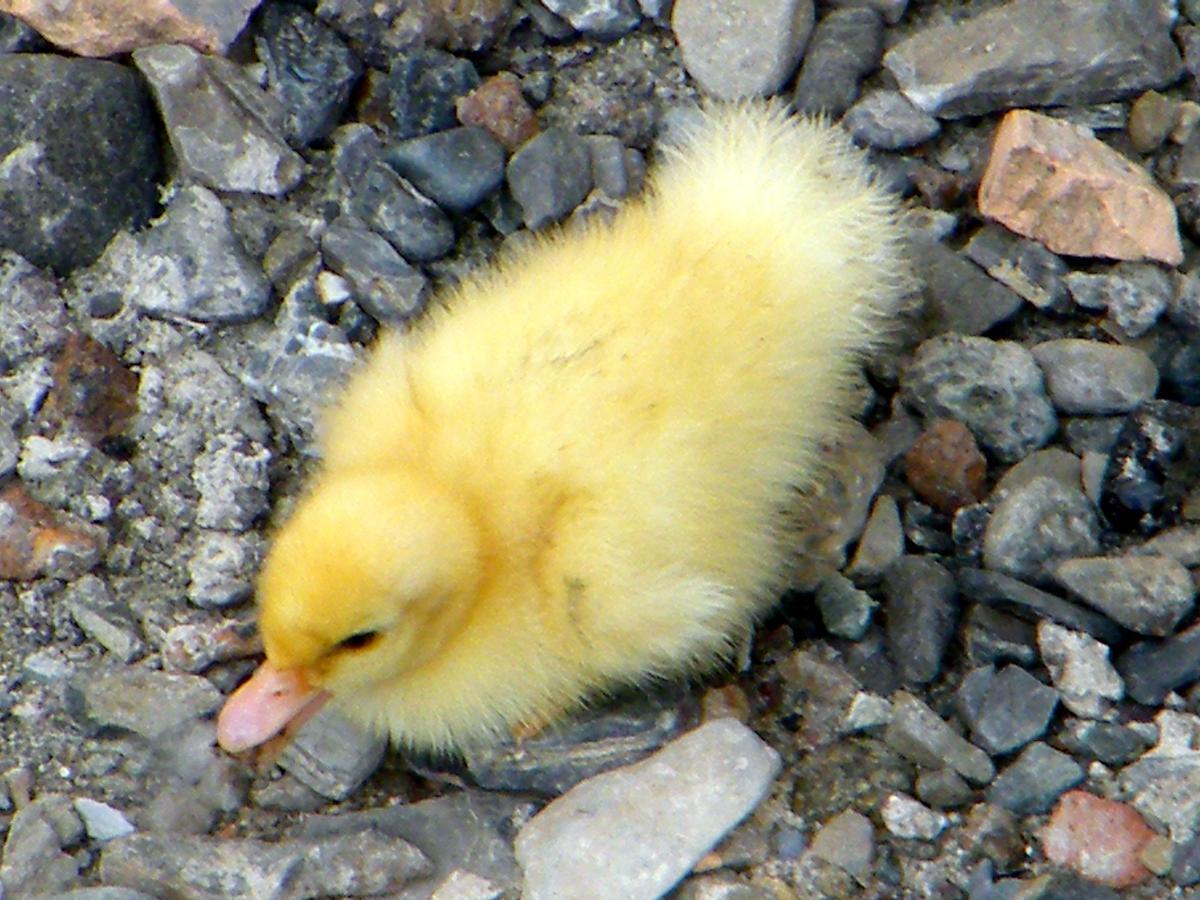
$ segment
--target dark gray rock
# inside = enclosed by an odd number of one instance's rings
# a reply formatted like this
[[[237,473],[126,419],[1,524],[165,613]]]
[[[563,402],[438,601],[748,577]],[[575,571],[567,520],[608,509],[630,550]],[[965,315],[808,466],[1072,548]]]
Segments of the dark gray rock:
[[[596,190],[612,200],[624,199],[639,192],[644,180],[646,168],[644,159],[638,151],[625,147],[619,139],[610,135],[590,135],[584,137],[591,159],[592,180]]]
[[[62,851],[71,843],[58,822],[59,817],[46,798],[40,799],[22,808],[13,816],[6,835],[3,850],[3,862],[0,866],[0,886],[7,896],[33,896],[44,892],[63,890],[76,884],[81,861]]]
[[[1083,781],[1085,776],[1084,770],[1070,757],[1041,742],[1036,742],[1029,745],[1014,762],[1001,772],[987,790],[986,795],[989,801],[1018,815],[1028,815],[1048,812],[1060,795]]]
[[[889,651],[903,680],[909,684],[923,684],[934,680],[940,672],[942,658],[955,632],[958,616],[957,591],[954,579],[947,570],[932,559],[907,555],[894,563],[884,575],[884,585],[887,597],[887,635]]]
[[[105,254],[99,266],[119,285],[126,302],[152,317],[222,323],[249,321],[265,312],[270,300],[270,285],[260,266],[248,255],[232,229],[228,213],[219,199],[210,191],[194,184],[181,190],[162,217],[151,228],[135,236],[120,234]]]
[[[911,254],[914,261],[914,270],[926,300],[924,311],[931,332],[951,332],[967,335],[981,334],[1014,316],[1022,307],[1022,297],[988,275],[977,265],[939,241],[917,238],[911,242]]]
[[[893,716],[885,731],[884,740],[893,749],[917,765],[935,769],[948,768],[958,773],[974,784],[981,785],[990,782],[995,774],[993,765],[985,752],[967,741],[922,701],[905,691],[900,691],[893,697]]]
[[[1153,400],[1143,404],[1126,418],[1110,454],[1103,481],[1100,507],[1110,525],[1120,531],[1135,531],[1150,534],[1173,522],[1189,490],[1200,481],[1200,410],[1171,401]]]
[[[1051,578],[1056,564],[1063,559],[1094,555],[1099,552],[1100,522],[1093,505],[1079,488],[1069,488],[1054,478],[1040,476],[1009,492],[997,505],[985,531],[983,543],[983,558],[987,568],[1021,579],[1044,582]]]
[[[1124,262],[1115,266],[1111,272],[1100,274],[1072,272],[1064,278],[1075,303],[1086,309],[1105,309],[1112,320],[1130,337],[1138,337],[1148,331],[1168,307],[1177,292],[1171,274],[1152,264]]]
[[[1141,642],[1132,646],[1117,659],[1116,666],[1125,684],[1127,694],[1141,704],[1158,707],[1169,692],[1200,679],[1200,626],[1193,626],[1165,640]]]
[[[1031,618],[1047,618],[1070,629],[1085,632],[1108,644],[1120,642],[1125,634],[1121,628],[1106,617],[1013,578],[994,572],[963,568],[957,572],[958,587],[963,597],[989,605],[1012,609]]]
[[[1175,289],[1168,302],[1167,315],[1174,324],[1193,335],[1200,331],[1200,272],[1190,272],[1176,275]]]
[[[387,736],[369,732],[349,720],[334,707],[327,706],[302,726],[280,755],[279,764],[306,785],[329,799],[341,800],[350,796],[379,766],[387,746]]]
[[[904,400],[928,419],[953,418],[967,426],[985,448],[1001,461],[1013,462],[1048,442],[1057,430],[1057,419],[1045,391],[1042,373],[1030,352],[1016,343],[955,335],[946,335],[930,339],[919,346],[912,363],[902,372],[901,389]]]
[[[259,59],[267,69],[267,89],[285,110],[284,133],[294,146],[306,146],[329,135],[336,126],[348,104],[353,90],[362,73],[362,64],[339,36],[302,7],[292,3],[273,3],[264,8],[256,28],[255,45]]]
[[[506,174],[508,185],[513,197],[523,210],[526,227],[535,230],[565,217],[586,197],[592,186],[591,159],[586,143],[576,135],[559,126],[542,132],[519,149],[509,161]]]
[[[1056,255],[1037,242],[1023,238],[998,225],[988,224],[975,232],[964,248],[964,253],[991,276],[1037,308],[1065,313],[1070,306],[1066,283],[1063,277],[1068,271],[1067,265]]]
[[[364,223],[352,217],[341,216],[331,224],[321,239],[321,253],[329,267],[344,277],[353,289],[355,301],[379,323],[395,324],[412,318],[423,310],[430,291],[428,281],[421,272],[406,262],[386,240],[368,229]]]
[[[858,99],[860,82],[878,66],[883,50],[883,24],[878,11],[865,7],[831,10],[818,21],[807,46],[794,92],[794,106],[799,111],[809,113],[824,112],[836,120]]]
[[[1054,743],[1064,751],[1101,762],[1111,767],[1120,767],[1133,761],[1143,754],[1148,746],[1147,741],[1135,730],[1116,723],[1070,718],[1054,736]]]
[[[987,686],[977,710],[970,721],[973,742],[993,755],[1007,754],[1044,735],[1058,703],[1058,692],[1043,684],[1023,669],[1013,664],[1003,668]]]
[[[851,640],[861,640],[869,626],[874,611],[878,606],[865,591],[856,588],[850,580],[836,572],[822,580],[816,591],[815,600],[826,628],[833,635]]]
[[[215,711],[222,701],[222,696],[206,678],[193,675],[173,674],[142,668],[97,664],[80,669],[72,678],[67,691],[67,706],[82,726],[92,731],[114,729],[154,739],[177,732],[188,723]]]
[[[14,16],[6,13],[0,13],[0,53],[6,54],[22,52],[39,52],[50,48],[34,29]]]
[[[1189,886],[1200,882],[1200,835],[1188,841],[1176,849],[1171,866],[1170,874],[1172,881],[1181,886]]]
[[[974,603],[969,609],[963,623],[963,641],[969,661],[977,666],[1012,661],[1024,666],[1033,666],[1037,660],[1036,637],[1033,626],[1015,617],[980,603]]]
[[[634,0],[541,0],[544,6],[556,15],[567,21],[575,30],[601,40],[613,40],[637,27],[641,19],[638,7]]]
[[[1105,415],[1130,412],[1145,401],[1154,397],[1158,387],[1158,371],[1150,357],[1140,349],[1134,347],[1073,338],[1065,338],[1041,342],[1030,350],[1045,374],[1047,392],[1058,410],[1069,415]]]
[[[237,65],[221,57],[207,56],[181,44],[162,44],[134,51],[134,62],[150,84],[163,117],[171,145],[183,175],[218,190],[251,192],[280,196],[299,184],[304,172],[304,160],[289,148],[283,136],[284,111],[277,100],[259,87]]]
[[[843,124],[858,141],[870,146],[887,150],[898,150],[917,146],[936,136],[942,130],[938,120],[916,107],[898,91],[886,90],[873,90],[862,97],[845,113]]]
[[[139,228],[157,212],[158,186],[163,176],[157,121],[151,98],[142,81],[126,67],[103,61],[67,58],[55,55],[15,54],[0,56],[0,158],[4,164],[0,181],[0,245],[37,265],[64,275],[95,260],[115,233],[123,228]]]
[[[519,743],[467,749],[464,759],[474,781],[482,787],[494,790],[531,792],[549,796],[560,795],[581,781],[603,772],[639,761],[696,724],[697,712],[687,699],[669,695],[653,697],[636,697],[619,706],[576,715],[546,731]]]
[[[1160,556],[1127,556],[1071,559],[1059,563],[1054,570],[1055,579],[1077,597],[1132,631],[1151,636],[1168,636],[1175,627],[1193,608],[1196,591],[1189,570],[1175,560]]]
[[[937,809],[956,809],[966,806],[973,798],[973,790],[962,777],[950,769],[922,770],[918,775],[915,787],[916,795],[925,803]]]
[[[72,617],[87,636],[102,646],[116,659],[125,663],[131,662],[145,652],[138,623],[127,605],[116,600],[103,580],[93,575],[88,575],[69,586],[64,599]]]
[[[505,166],[504,148],[486,130],[463,126],[389,145],[386,154],[387,162],[402,176],[414,184],[417,189],[446,209],[460,213],[470,210],[499,187],[504,180]]]
[[[381,90],[386,108],[386,117],[383,123],[390,138],[402,140],[451,128],[458,124],[455,109],[455,102],[480,84],[479,75],[469,61],[441,50],[429,48],[403,53],[394,57]]]
[[[967,19],[923,29],[890,49],[882,60],[909,99],[925,111],[943,118],[976,115],[999,109],[1027,106],[1077,105],[1121,98],[1145,89],[1172,84],[1183,72],[1183,62],[1170,34],[1174,19],[1174,4],[1141,0],[1097,0],[1083,4],[1069,0],[1013,0]]]
[[[424,262],[443,257],[453,247],[455,239],[454,228],[446,214],[434,203],[425,197],[387,165],[382,144],[369,126],[357,124],[339,130],[335,136],[334,164],[346,196],[343,206],[347,212],[360,219],[383,237],[406,259],[413,262]]]
[[[99,870],[102,882],[144,891],[154,896],[256,898],[291,900],[319,896],[360,896],[395,892],[428,875],[433,868],[425,854],[405,841],[369,830],[324,838],[289,839],[273,842],[249,839],[235,840],[150,833],[140,833],[112,841],[102,851]]]

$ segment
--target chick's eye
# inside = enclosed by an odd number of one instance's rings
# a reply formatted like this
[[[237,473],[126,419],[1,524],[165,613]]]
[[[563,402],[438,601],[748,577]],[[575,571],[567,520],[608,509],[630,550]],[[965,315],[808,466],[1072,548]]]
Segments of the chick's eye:
[[[377,631],[363,631],[351,635],[340,641],[337,645],[337,649],[342,650],[359,650],[367,647],[376,641],[381,634]]]

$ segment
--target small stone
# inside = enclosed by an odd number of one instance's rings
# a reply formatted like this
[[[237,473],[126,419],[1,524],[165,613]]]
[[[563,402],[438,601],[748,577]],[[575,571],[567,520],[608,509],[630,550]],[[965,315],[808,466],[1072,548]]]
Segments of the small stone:
[[[1193,885],[1200,881],[1200,837],[1194,837],[1182,846],[1177,848],[1171,847],[1174,851],[1174,858],[1170,863],[1168,867],[1172,880],[1177,884],[1184,886]],[[1145,851],[1155,839],[1151,839],[1143,850],[1143,862]]]
[[[1144,93],[1135,100],[1130,109],[1127,129],[1131,143],[1138,153],[1147,154],[1157,150],[1169,135],[1177,120],[1178,110],[1176,103],[1156,91],[1151,90]]]
[[[940,672],[942,658],[955,631],[958,616],[957,591],[953,576],[938,563],[927,557],[907,556],[897,561],[886,573],[884,583],[887,594],[887,636],[889,652],[906,684],[923,684],[934,680]]]
[[[257,54],[267,71],[267,91],[278,100],[284,111],[284,135],[296,146],[306,146],[330,135],[348,106],[352,92],[362,73],[362,64],[340,37],[301,6],[291,3],[277,3],[265,6],[259,19],[255,39]]]
[[[45,418],[84,436],[94,444],[100,445],[124,432],[137,410],[138,376],[126,367],[112,351],[92,338],[72,332],[68,336],[53,368],[54,382],[46,398],[42,413]]]
[[[893,698],[893,717],[885,733],[885,742],[902,755],[918,765],[933,768],[950,768],[976,784],[986,784],[996,775],[993,765],[985,752],[967,741],[918,698],[901,690]]]
[[[75,883],[81,862],[62,852],[65,843],[51,818],[50,812],[40,798],[37,803],[24,806],[14,815],[8,827],[3,850],[3,862],[0,866],[0,884],[5,887],[6,892],[16,896],[33,896],[38,893],[64,890]]]
[[[187,565],[189,580],[187,597],[190,602],[201,608],[221,608],[237,604],[249,597],[252,590],[254,575],[263,553],[263,540],[255,533],[233,534],[217,531],[202,530],[196,535],[194,548]]]
[[[89,838],[98,843],[102,843],[131,834],[135,831],[134,827],[121,812],[106,804],[84,797],[74,800],[74,809],[82,820]]]
[[[1044,735],[1058,703],[1058,692],[1044,685],[1019,666],[1009,665],[999,672],[986,687],[977,712],[970,720],[973,741],[992,755],[1001,755],[1009,753]]]
[[[125,663],[131,662],[143,654],[144,648],[140,635],[140,629],[130,609],[114,599],[104,582],[99,577],[88,575],[70,585],[64,593],[64,601],[72,617],[86,635],[102,646],[117,659]]]
[[[502,900],[505,893],[503,888],[485,878],[457,868],[438,885],[429,900]]]
[[[1046,581],[1051,577],[1059,560],[1097,552],[1099,548],[1099,521],[1094,508],[1080,489],[1069,489],[1056,480],[1046,477],[1038,477],[1004,497],[996,507],[984,534],[983,553],[986,566],[998,572],[1035,581]]]
[[[1062,793],[1084,780],[1084,770],[1068,756],[1041,742],[1034,742],[1026,747],[1012,764],[999,774],[987,791],[988,800],[1018,815],[1027,815],[1047,812]]]
[[[854,587],[852,581],[834,572],[825,578],[818,587],[815,599],[825,625],[831,634],[851,640],[861,640],[870,624],[872,615],[877,606],[867,593]]]
[[[1117,668],[1124,681],[1128,695],[1139,703],[1150,706],[1159,706],[1170,691],[1200,679],[1200,626],[1192,626],[1163,641],[1150,641],[1134,644],[1117,659]]]
[[[1085,632],[1106,643],[1115,643],[1125,638],[1125,632],[1107,617],[1013,578],[997,573],[962,567],[957,574],[958,587],[964,598],[994,606],[1011,607],[1026,616],[1034,618],[1047,618],[1070,629]]]
[[[1146,172],[1098,140],[1069,123],[1025,110],[1013,110],[1002,119],[979,190],[978,203],[981,214],[1042,243],[1055,253],[1134,260],[1153,259],[1175,266],[1184,259],[1173,204]]]
[[[1178,562],[1167,557],[1140,556],[1106,558],[1102,557],[1070,559],[1060,563],[1054,570],[1055,579],[1073,594],[1127,628],[1140,634],[1165,637],[1193,609],[1196,591],[1189,571]]]
[[[1158,371],[1152,360],[1142,351],[1134,347],[1106,344],[1095,341],[1067,338],[1043,342],[1032,348],[1032,353],[1045,374],[1047,391],[1056,408],[1065,414],[1102,415],[1129,412],[1156,394],[1158,386]]]
[[[928,426],[905,456],[904,464],[906,480],[918,496],[943,513],[952,514],[961,507],[979,501],[984,496],[987,464],[970,431],[959,422],[948,419],[938,419]]]
[[[1010,661],[1026,667],[1034,665],[1037,659],[1035,632],[1033,626],[1013,616],[982,604],[972,604],[964,620],[963,639],[969,660],[976,666],[982,666]]]
[[[937,135],[941,129],[939,121],[916,107],[898,91],[884,90],[875,90],[863,96],[847,111],[843,119],[843,124],[857,140],[867,145],[886,150],[896,150],[919,146]]]
[[[262,651],[261,639],[252,623],[234,620],[225,620],[213,623],[181,624],[168,629],[161,641],[164,667],[171,671],[198,673],[217,663],[247,658]]]
[[[1108,766],[1119,767],[1132,762],[1144,753],[1150,741],[1131,728],[1114,723],[1081,719],[1071,719],[1065,723],[1063,729],[1056,734],[1055,743],[1061,749],[1084,758],[1097,760]]]
[[[873,828],[869,818],[853,810],[847,809],[825,822],[814,836],[807,854],[837,866],[856,878],[865,880],[869,877],[875,858],[875,841]]]
[[[1200,567],[1200,527],[1192,525],[1185,525],[1162,531],[1143,544],[1130,547],[1127,553],[1138,556],[1143,555],[1168,557],[1189,568]]]
[[[271,454],[264,446],[239,434],[226,432],[211,437],[195,460],[192,475],[199,497],[196,510],[196,523],[205,528],[237,532],[245,531],[268,510],[270,485],[268,471]]]
[[[1124,696],[1124,685],[1115,668],[1109,660],[1109,648],[1090,636],[1069,630],[1049,621],[1041,621],[1038,626],[1038,644],[1041,655],[1065,706],[1076,715],[1094,719],[1104,716],[1114,703]]]
[[[982,268],[992,277],[1037,308],[1066,313],[1069,307],[1067,288],[1063,277],[1068,271],[1067,265],[1058,257],[1037,242],[1024,239],[999,226],[989,223],[976,231],[964,248],[965,255]]]
[[[566,20],[578,31],[601,40],[614,40],[637,27],[640,21],[640,15],[634,0],[540,0],[550,11]]]
[[[69,580],[79,577],[99,563],[107,545],[107,532],[60,511],[50,509],[29,496],[19,481],[14,481],[0,491],[0,578],[24,581],[46,576]]]
[[[937,838],[949,823],[948,819],[942,814],[930,809],[911,797],[898,793],[891,793],[884,801],[880,811],[881,818],[890,833],[898,838],[931,841]]]
[[[606,197],[616,200],[624,199],[635,194],[641,189],[645,174],[645,161],[636,150],[625,148],[619,139],[609,135],[593,135],[585,137],[590,154],[594,188]]]
[[[682,737],[643,762],[593,777],[549,804],[522,829],[516,838],[516,855],[525,871],[524,897],[537,898],[561,896],[573,886],[584,885],[597,896],[654,897],[667,891],[692,869],[696,862],[763,799],[780,767],[780,757],[746,727],[729,718],[708,723]]]
[[[965,780],[952,770],[946,769],[922,770],[918,775],[915,788],[917,796],[925,803],[939,809],[956,809],[967,805],[973,797],[973,792]]]
[[[859,691],[854,696],[842,722],[842,730],[846,733],[853,733],[865,731],[887,725],[892,719],[892,705],[887,699],[874,694]]]
[[[925,302],[924,315],[933,333],[952,332],[965,335],[981,335],[1014,316],[1023,306],[1021,296],[989,275],[965,256],[951,249],[942,241],[919,237],[910,242],[915,274],[920,281]]]
[[[1042,373],[1029,351],[1014,343],[983,338],[945,335],[924,342],[918,347],[913,361],[902,374],[901,389],[904,400],[927,418],[949,418],[959,421],[968,427],[984,447],[1002,461],[1013,462],[1049,441],[1057,429],[1057,419],[1045,393]]]
[[[1171,37],[1175,11],[1165,6],[1148,7],[1130,0],[1094,0],[1082,6],[1053,0],[1015,0],[965,18],[954,17],[945,23],[921,29],[889,50],[883,61],[909,99],[927,112],[943,118],[976,115],[999,109],[1027,106],[1072,106],[1118,98],[1148,87],[1158,87],[1173,83],[1181,75],[1182,61]]]
[[[174,0],[77,0],[65,6],[52,0],[2,0],[0,12],[16,15],[30,24],[45,38],[58,46],[83,56],[102,57],[114,56],[155,44],[188,44],[203,53],[223,54],[241,32],[259,0],[216,0],[198,5]]]
[[[543,132],[524,145],[510,160],[507,167],[507,182],[514,198],[523,210],[526,227],[535,230],[565,217],[586,197],[592,186],[590,153],[583,140],[565,129],[556,127]]]
[[[279,756],[279,765],[315,791],[332,800],[342,800],[354,793],[379,766],[387,746],[387,736],[369,733],[349,720],[334,707],[326,706],[301,727]]]
[[[864,7],[831,10],[818,21],[805,51],[794,94],[794,106],[799,111],[812,114],[823,112],[834,119],[839,117],[857,100],[861,80],[877,68],[883,51],[883,24],[877,11]]]
[[[1046,857],[1057,865],[1069,867],[1090,881],[1116,888],[1127,888],[1146,880],[1152,875],[1139,860],[1139,853],[1155,834],[1132,807],[1076,789],[1064,795],[1055,806],[1049,821],[1039,834]]]
[[[105,666],[92,666],[80,670],[68,685],[67,706],[80,723],[95,730],[112,728],[135,733],[150,739],[157,739],[176,731],[191,721],[214,712],[222,701],[222,696],[208,680],[200,676],[164,673],[147,669]]]
[[[424,194],[445,208],[457,213],[467,212],[498,188],[504,179],[505,165],[504,149],[488,132],[480,128],[463,127],[451,129],[393,144],[387,150],[387,161],[403,177],[409,180]]]
[[[170,142],[183,172],[214,190],[255,192],[275,196],[287,193],[300,182],[304,172],[304,160],[288,147],[283,137],[284,111],[277,100],[259,87],[238,66],[223,58],[204,56],[182,45],[162,45],[136,50],[133,60],[150,84],[159,105]]]
[[[1200,753],[1197,749],[1197,740],[1200,735],[1200,717],[1162,709],[1154,718],[1158,733],[1156,746],[1120,771],[1119,782],[1120,793],[1145,817],[1161,828],[1165,827],[1174,843],[1185,844],[1197,834],[1197,817],[1200,813],[1200,791],[1195,787],[1200,780]]]
[[[520,80],[512,72],[501,72],[486,79],[477,87],[456,102],[457,119],[465,126],[483,128],[491,134],[510,153],[538,134],[538,125],[536,117],[522,93]]]
[[[99,264],[120,286],[125,300],[145,314],[163,319],[223,323],[245,322],[262,314],[270,304],[270,286],[259,264],[251,258],[234,233],[225,207],[211,191],[194,184],[180,190],[164,215],[151,228],[135,236],[119,235],[109,246]]]
[[[723,100],[770,95],[779,90],[795,71],[812,30],[815,16],[812,0],[675,0],[671,23],[687,71],[706,93]]]
[[[858,582],[871,582],[879,580],[889,567],[904,554],[904,536],[898,508],[894,498],[888,495],[880,495],[875,501],[851,563],[845,572]]]
[[[341,216],[328,227],[321,241],[322,256],[330,267],[346,279],[359,306],[380,324],[400,324],[416,316],[424,309],[431,291],[427,278],[400,255],[387,240],[369,229],[362,221],[350,216]]]
[[[1128,337],[1138,337],[1147,332],[1170,306],[1177,293],[1175,280],[1172,275],[1153,264],[1128,262],[1116,264],[1108,273],[1097,274],[1074,272],[1068,274],[1065,280],[1075,303],[1086,309],[1106,309],[1110,318]]]
[[[369,78],[366,122],[377,119],[393,139],[402,140],[451,128],[456,124],[455,103],[480,85],[479,75],[469,61],[437,49],[422,49],[399,54],[393,58],[388,73],[374,86]],[[378,107],[378,115],[371,116],[371,107]]]

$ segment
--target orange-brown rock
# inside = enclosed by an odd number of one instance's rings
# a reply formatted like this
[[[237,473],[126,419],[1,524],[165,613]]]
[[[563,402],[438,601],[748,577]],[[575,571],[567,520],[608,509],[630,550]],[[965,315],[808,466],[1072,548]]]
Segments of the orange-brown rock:
[[[0,12],[9,13],[24,21],[52,43],[82,56],[105,57],[160,43],[184,43],[206,53],[222,53],[238,35],[261,0],[207,0],[203,3],[182,3],[171,0],[75,0],[65,3],[60,0],[0,0]]]
[[[487,79],[471,92],[457,101],[456,109],[459,120],[463,125],[480,127],[491,133],[510,153],[538,133],[538,124],[533,111],[522,94],[518,78],[510,72],[501,72]]]
[[[43,408],[43,413],[47,420],[59,427],[70,427],[96,445],[122,433],[137,410],[138,376],[130,370],[106,347],[89,337],[72,332],[55,362],[52,385]]]
[[[84,522],[66,513],[54,510],[33,499],[19,482],[13,482],[0,492],[0,578],[23,581],[45,576],[51,576],[67,580],[82,575],[98,563],[106,547],[107,533],[102,529]]]
[[[991,154],[978,191],[979,212],[1021,235],[1037,240],[1054,252],[1070,255],[1128,260],[1152,259],[1174,265],[1182,261],[1183,252],[1173,203],[1144,170],[1076,125],[1026,110],[1013,110],[1003,117],[994,139]]]
[[[918,438],[905,456],[905,472],[908,483],[922,500],[942,513],[952,514],[961,507],[978,501],[984,497],[987,463],[971,432],[960,422],[949,419],[940,419],[930,425]]]
[[[1135,809],[1123,803],[1099,797],[1082,790],[1072,790],[1062,796],[1053,810],[1049,821],[1039,834],[1047,858],[1053,863],[1070,868],[1086,879],[1115,888],[1127,888],[1148,879],[1152,873],[1140,861],[1140,851],[1155,835]]]

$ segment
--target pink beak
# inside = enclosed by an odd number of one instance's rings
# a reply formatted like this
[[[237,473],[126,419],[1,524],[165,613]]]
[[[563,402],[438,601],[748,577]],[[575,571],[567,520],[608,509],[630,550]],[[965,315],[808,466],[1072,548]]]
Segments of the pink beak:
[[[290,725],[293,732],[316,713],[330,697],[328,693],[309,685],[300,669],[280,670],[268,661],[263,663],[227,700],[217,718],[217,736],[219,745],[229,753],[238,753],[266,742]]]

